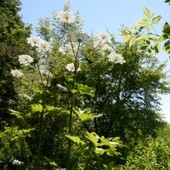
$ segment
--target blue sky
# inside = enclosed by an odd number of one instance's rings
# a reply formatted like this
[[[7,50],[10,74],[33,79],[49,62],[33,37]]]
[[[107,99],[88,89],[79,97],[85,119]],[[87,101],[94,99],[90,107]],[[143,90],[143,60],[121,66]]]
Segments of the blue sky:
[[[115,35],[116,39],[120,39],[119,34],[120,29],[122,24],[129,27],[133,25],[138,19],[143,17],[142,6],[147,7],[151,11],[155,13],[155,15],[162,15],[163,17],[159,25],[155,28],[159,34],[161,32],[162,26],[166,21],[170,21],[170,7],[162,0],[86,0],[82,1],[78,0],[70,0],[71,6],[72,11],[74,12],[78,10],[80,11],[80,15],[84,21],[83,31],[87,33],[93,33],[95,34],[99,32],[108,30]],[[66,0],[21,0],[22,4],[22,9],[20,13],[22,16],[24,22],[33,25],[33,27],[37,25],[39,19],[50,16],[53,11],[62,11],[65,1]],[[170,98],[170,94],[162,97],[162,109],[167,121],[170,123],[170,103],[169,105]],[[161,59],[168,59],[168,56],[163,53],[158,57]],[[169,61],[166,70],[170,70],[170,63]]]

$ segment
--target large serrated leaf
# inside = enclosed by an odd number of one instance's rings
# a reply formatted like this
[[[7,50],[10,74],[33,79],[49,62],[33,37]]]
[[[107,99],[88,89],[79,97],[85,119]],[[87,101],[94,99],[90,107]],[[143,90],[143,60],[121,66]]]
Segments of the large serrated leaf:
[[[73,142],[79,144],[77,145],[81,144],[84,145],[86,143],[83,141],[77,136],[66,135],[66,137],[73,141]]]
[[[99,117],[98,115],[95,115],[89,112],[89,110],[87,110],[81,111],[80,109],[78,110],[74,109],[75,112],[81,120],[81,121],[85,122],[83,121],[86,121]]]
[[[99,137],[93,132],[89,133],[86,135],[86,138],[90,140],[96,147],[98,144]]]

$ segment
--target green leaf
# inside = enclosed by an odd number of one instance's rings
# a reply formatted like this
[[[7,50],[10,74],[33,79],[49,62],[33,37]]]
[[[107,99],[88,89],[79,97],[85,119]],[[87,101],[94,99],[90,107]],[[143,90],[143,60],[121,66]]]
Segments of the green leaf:
[[[96,148],[95,151],[96,154],[103,155],[105,151],[104,149],[100,148]]]
[[[12,110],[10,114],[15,116],[19,119],[23,119],[23,117],[22,113],[21,113],[17,111]]]
[[[79,109],[79,110],[74,109],[75,112],[81,120],[81,121],[85,122],[83,121],[89,121],[87,120],[93,119],[99,117],[98,115],[95,115],[91,113],[90,112],[89,114],[90,110],[86,109],[83,111]]]
[[[35,112],[41,112],[42,110],[42,105],[38,104],[34,104],[30,107],[32,107],[32,111]]]
[[[90,87],[86,85],[80,84],[78,84],[78,89],[80,93],[80,94],[84,95],[88,95],[92,97],[94,97],[94,92],[93,88]]]
[[[109,145],[109,140],[107,140],[103,135],[100,139],[103,145]]]
[[[78,92],[78,90],[76,89],[71,89],[71,92],[74,94]]]
[[[73,142],[78,144],[79,146],[80,144],[83,145],[86,143],[83,141],[77,136],[66,135],[66,137],[73,141]]]
[[[141,18],[143,19],[139,19],[135,24],[137,26],[144,27],[148,27],[149,24],[149,20],[146,18]]]
[[[151,15],[151,14],[149,10],[145,7],[143,7],[143,12],[149,19]]]
[[[157,24],[160,20],[162,17],[161,15],[158,16],[153,18],[152,21],[153,24]]]
[[[134,43],[136,39],[136,37],[134,35],[131,39],[130,37],[129,43],[129,47],[131,47]]]
[[[116,154],[115,148],[112,147],[112,148],[107,149],[106,151],[107,155],[112,156]]]
[[[86,135],[87,140],[88,138],[96,147],[98,144],[99,136],[93,132],[89,133]]]

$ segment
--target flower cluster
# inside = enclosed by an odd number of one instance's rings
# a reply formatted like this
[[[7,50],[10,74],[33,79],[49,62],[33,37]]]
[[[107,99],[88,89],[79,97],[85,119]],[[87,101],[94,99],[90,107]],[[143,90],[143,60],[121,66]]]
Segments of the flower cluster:
[[[68,54],[74,55],[74,53],[76,53],[78,49],[78,44],[73,42],[71,43],[70,43],[60,47],[59,49],[59,53],[60,52],[65,55]]]
[[[23,75],[23,73],[17,69],[15,69],[13,70],[12,68],[11,73],[14,77],[21,78]]]
[[[111,35],[105,32],[100,32],[93,43],[94,48],[99,48],[104,50],[109,48],[109,47],[108,43],[112,43],[111,42],[112,37],[110,36]]]
[[[29,65],[33,62],[33,58],[29,55],[19,55],[18,58],[19,56],[19,60],[20,64],[24,64],[22,65],[27,66]]]
[[[74,72],[75,71],[75,67],[74,63],[69,63],[71,64],[67,64],[66,69],[71,72]],[[79,71],[81,70],[80,67],[76,70]]]
[[[111,35],[105,32],[101,32],[97,35],[99,36],[97,37],[99,41],[102,41],[104,43],[111,43],[111,39],[112,39]]]
[[[13,165],[21,165],[25,163],[18,160],[14,159],[12,162]]]
[[[122,64],[126,62],[123,57],[119,54],[113,52],[111,53],[106,57],[109,59],[110,63],[111,62]]]
[[[91,40],[90,36],[88,36],[88,34],[80,32],[71,32],[70,35],[72,41],[75,42],[82,43],[80,42],[87,43]]]
[[[35,47],[38,52],[48,52],[51,48],[51,47],[50,43],[38,37],[31,37],[27,38],[27,43],[31,45],[33,47]]]
[[[68,11],[61,11],[57,13],[57,18],[62,22],[64,22],[70,24],[75,22],[75,17],[73,13]]]
[[[52,74],[48,69],[46,65],[40,65],[39,70],[41,74],[49,77],[52,77]]]

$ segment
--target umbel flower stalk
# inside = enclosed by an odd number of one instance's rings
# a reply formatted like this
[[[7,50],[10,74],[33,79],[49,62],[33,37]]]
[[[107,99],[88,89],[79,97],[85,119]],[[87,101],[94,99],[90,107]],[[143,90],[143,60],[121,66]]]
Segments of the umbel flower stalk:
[[[79,67],[78,54],[80,43],[80,41],[78,44],[77,51],[74,50],[74,47],[71,39],[69,34],[68,33],[68,38],[71,44],[71,46],[74,56],[74,60],[75,60],[73,64],[74,64],[74,69],[72,69],[74,75],[73,80],[73,88],[72,86],[73,90],[76,86],[77,78],[77,73],[80,69]],[[72,135],[72,120],[73,112],[75,105],[76,98],[75,98],[74,94],[73,94],[70,106],[69,124],[68,134],[71,135]],[[71,159],[71,150],[72,142],[69,138],[68,145],[68,155],[67,166],[67,170],[70,170],[71,169],[70,165]]]

